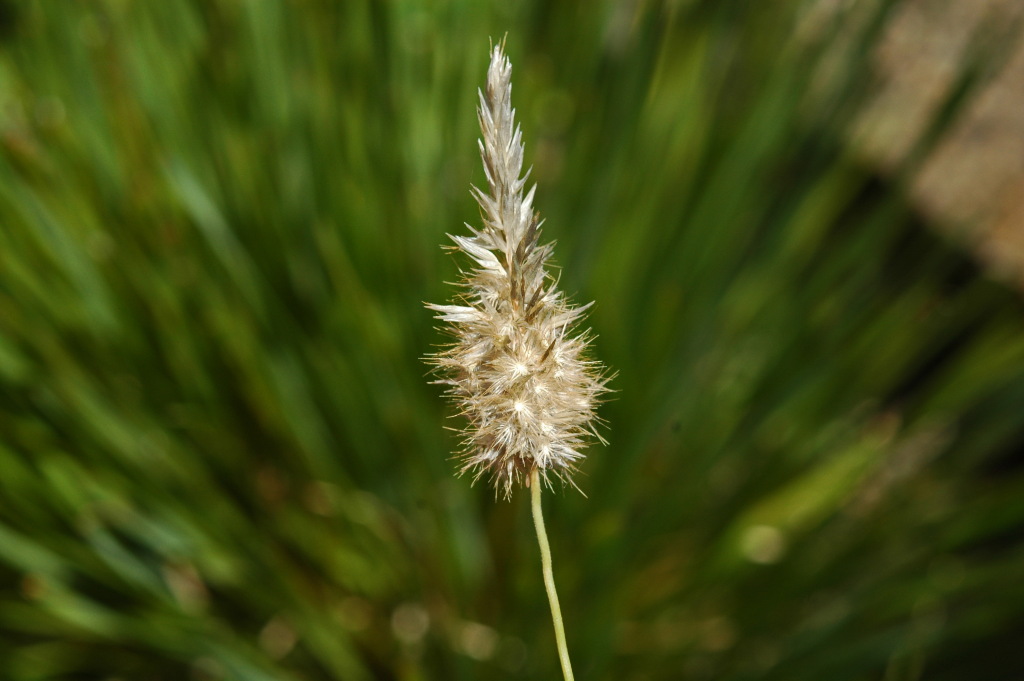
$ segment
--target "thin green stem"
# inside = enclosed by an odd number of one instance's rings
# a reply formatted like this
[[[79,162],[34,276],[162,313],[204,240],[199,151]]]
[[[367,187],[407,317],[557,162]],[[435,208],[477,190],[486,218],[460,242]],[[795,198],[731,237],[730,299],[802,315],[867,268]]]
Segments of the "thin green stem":
[[[569,657],[560,607],[553,575],[551,554],[542,513],[541,498],[541,483],[538,470],[534,469],[531,473],[530,482],[534,523],[540,548],[544,580],[550,606],[559,656],[565,681],[574,681],[573,674]]]

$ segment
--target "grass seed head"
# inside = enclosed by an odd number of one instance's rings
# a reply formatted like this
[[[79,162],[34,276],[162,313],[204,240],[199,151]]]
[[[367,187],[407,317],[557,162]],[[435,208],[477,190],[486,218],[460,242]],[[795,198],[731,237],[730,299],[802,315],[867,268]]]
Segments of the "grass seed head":
[[[596,408],[609,380],[602,365],[588,358],[589,334],[575,331],[589,305],[572,308],[545,267],[554,245],[540,243],[541,221],[533,209],[535,185],[524,194],[528,173],[523,172],[523,142],[511,103],[511,65],[500,44],[492,49],[485,91],[480,91],[478,114],[482,135],[479,143],[488,189],[472,188],[483,218],[480,229],[467,225],[470,236],[450,236],[456,247],[473,261],[463,281],[464,291],[452,305],[428,304],[454,338],[454,343],[429,358],[465,419],[462,473],[471,472],[475,480],[484,475],[508,498],[514,485],[528,480],[534,469],[546,477],[549,472],[570,483],[585,444],[595,435]]]

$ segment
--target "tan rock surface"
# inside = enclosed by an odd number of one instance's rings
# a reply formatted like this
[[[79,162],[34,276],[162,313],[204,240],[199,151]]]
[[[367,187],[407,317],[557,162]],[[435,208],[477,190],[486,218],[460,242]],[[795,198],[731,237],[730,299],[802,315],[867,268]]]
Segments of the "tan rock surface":
[[[981,48],[994,48],[994,41],[1008,37],[1009,52],[1004,54],[1005,65],[971,100],[944,139],[925,160],[910,186],[911,199],[927,218],[953,239],[965,243],[994,274],[1024,287],[1024,37],[1021,33],[1024,3],[1019,0],[913,0],[906,3],[895,18],[876,56],[883,83],[882,91],[862,117],[854,133],[855,150],[873,164],[890,173],[900,165],[957,79],[958,72],[969,56],[973,37]]]

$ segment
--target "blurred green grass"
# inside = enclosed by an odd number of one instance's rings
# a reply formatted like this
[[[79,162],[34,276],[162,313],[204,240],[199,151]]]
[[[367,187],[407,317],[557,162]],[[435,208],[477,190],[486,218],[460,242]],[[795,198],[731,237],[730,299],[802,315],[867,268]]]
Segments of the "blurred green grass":
[[[482,179],[475,147],[475,94],[486,68],[488,40],[507,34],[515,91],[548,238],[557,238],[563,285],[581,302],[598,301],[591,319],[601,358],[618,371],[615,399],[603,408],[611,445],[591,449],[577,493],[547,497],[548,519],[572,653],[581,679],[1018,680],[1024,673],[1014,627],[1024,614],[1021,523],[1024,518],[1024,321],[1020,297],[987,280],[957,248],[940,240],[915,219],[900,190],[1001,54],[982,50],[965,55],[962,76],[904,169],[884,183],[854,161],[842,134],[872,84],[870,51],[900,3],[864,3],[808,28],[801,3],[680,2],[650,3],[300,2],[54,3],[4,2],[0,26],[0,669],[9,679],[458,679],[551,677],[557,666],[527,510],[455,477],[446,407],[419,358],[442,340],[420,301],[445,299],[458,270],[439,245],[477,215],[467,188]]]

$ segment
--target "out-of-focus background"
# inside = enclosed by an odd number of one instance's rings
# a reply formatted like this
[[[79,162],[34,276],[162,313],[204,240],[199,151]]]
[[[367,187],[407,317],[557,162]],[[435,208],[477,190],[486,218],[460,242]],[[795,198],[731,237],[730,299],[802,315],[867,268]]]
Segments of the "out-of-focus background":
[[[550,2],[272,1],[0,2],[0,678],[24,680],[555,679],[558,663],[524,494],[508,502],[454,474],[451,412],[420,358],[445,340],[421,302],[449,299],[459,266],[440,245],[478,217],[468,186],[484,181],[476,149],[475,96],[486,69],[489,40],[507,36],[517,106],[548,239],[556,239],[562,287],[593,308],[597,355],[617,371],[614,399],[602,408],[610,445],[591,447],[578,486],[545,498],[569,642],[580,680],[1009,681],[1024,678],[1024,307],[1020,296],[1024,134],[1020,126],[1020,12],[1012,1],[748,2],[722,0]]]

